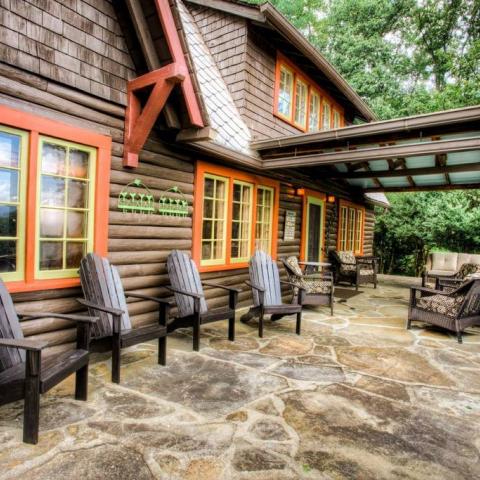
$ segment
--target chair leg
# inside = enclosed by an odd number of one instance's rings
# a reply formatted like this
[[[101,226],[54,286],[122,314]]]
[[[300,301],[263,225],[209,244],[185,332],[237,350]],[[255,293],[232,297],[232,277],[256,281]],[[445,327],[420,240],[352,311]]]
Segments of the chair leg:
[[[406,328],[407,330],[411,329],[411,319],[409,318],[408,317],[407,322]]]
[[[38,441],[40,406],[40,352],[36,352],[28,351],[26,359],[25,393],[24,408],[23,442],[31,444],[37,444]]]
[[[462,336],[462,332],[461,331],[457,331],[457,340],[459,344],[462,344],[463,342]]]
[[[160,337],[158,340],[158,364],[162,365],[166,365],[166,360],[167,342],[167,338],[165,335],[164,337]]]
[[[260,313],[259,318],[259,337],[262,338],[263,336],[263,328],[264,316],[263,309]]]
[[[88,392],[88,363],[76,372],[75,397],[75,399],[85,401],[87,400]]]
[[[119,384],[120,382],[120,359],[121,353],[120,340],[120,336],[115,336],[114,334],[112,342],[112,382]]]
[[[235,316],[228,318],[229,325],[228,323],[228,337],[229,341],[234,341],[235,339]]]
[[[196,316],[193,323],[193,350],[195,351],[199,351],[200,345],[200,317]]]
[[[301,324],[302,316],[302,312],[301,310],[298,314],[297,312],[296,321],[296,334],[299,335],[300,335],[301,331]]]

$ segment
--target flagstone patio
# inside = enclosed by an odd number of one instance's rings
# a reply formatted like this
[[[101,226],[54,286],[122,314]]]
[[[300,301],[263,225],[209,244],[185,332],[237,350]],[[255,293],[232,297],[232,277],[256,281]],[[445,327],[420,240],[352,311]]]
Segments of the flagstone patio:
[[[463,346],[445,331],[416,325],[410,332],[405,329],[410,279],[383,277],[377,290],[367,286],[357,294],[350,288],[338,288],[335,316],[328,316],[327,309],[305,310],[302,337],[295,336],[293,319],[267,324],[264,339],[258,340],[255,321],[249,326],[238,323],[236,343],[226,341],[226,324],[212,324],[202,330],[201,352],[193,353],[188,332],[169,336],[168,367],[156,365],[156,345],[147,343],[123,353],[122,386],[109,383],[109,361],[97,357],[91,368],[90,394],[88,403],[72,400],[73,377],[42,398],[41,407],[40,441],[37,447],[21,443],[22,402],[0,407],[0,478],[71,479],[294,479],[298,478],[467,479],[480,478],[480,329],[465,335]]]

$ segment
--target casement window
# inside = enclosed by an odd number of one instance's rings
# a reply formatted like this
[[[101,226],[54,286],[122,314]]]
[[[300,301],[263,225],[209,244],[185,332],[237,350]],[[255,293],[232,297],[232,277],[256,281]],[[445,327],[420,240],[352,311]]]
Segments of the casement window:
[[[352,251],[356,254],[362,254],[363,250],[364,218],[364,208],[360,206],[341,200],[339,208],[339,222],[337,248],[341,251]]]
[[[282,116],[287,119],[290,119],[292,114],[293,108],[294,77],[293,71],[285,65],[281,64],[279,71],[279,80],[278,103],[278,114]]]
[[[0,204],[0,277],[6,282],[11,291],[27,291],[75,286],[79,284],[78,271],[81,259],[90,251],[106,255],[108,223],[108,200],[111,140],[106,137],[4,107],[0,107]]]
[[[333,128],[336,129],[340,128],[342,126],[341,119],[341,113],[334,109],[333,114]]]
[[[255,249],[262,249],[275,257],[278,214],[279,188],[278,183],[269,179],[248,174],[239,171],[198,161],[195,179],[193,257],[201,271],[230,269],[246,266]]]
[[[309,115],[308,128],[310,132],[318,131],[320,128],[320,94],[316,91],[312,89],[310,96],[309,107]]]
[[[297,77],[295,85],[295,110],[294,121],[295,125],[305,131],[307,124],[307,107],[308,89],[308,85],[304,81]]]
[[[331,126],[331,109],[330,105],[325,99],[322,103],[322,130],[330,130]]]
[[[343,109],[321,88],[283,55],[277,51],[277,60],[275,76],[274,105],[274,115],[304,132],[314,132],[321,129],[326,130],[343,126]],[[335,113],[332,115],[332,108]]]

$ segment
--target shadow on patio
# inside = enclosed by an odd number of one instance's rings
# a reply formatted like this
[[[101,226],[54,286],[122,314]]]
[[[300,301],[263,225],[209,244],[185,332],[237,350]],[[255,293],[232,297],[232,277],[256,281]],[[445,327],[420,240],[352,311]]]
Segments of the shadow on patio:
[[[214,324],[202,328],[201,352],[193,353],[188,335],[180,333],[169,336],[168,367],[156,365],[156,345],[146,343],[123,354],[122,386],[111,384],[108,361],[94,356],[91,372],[89,402],[72,401],[73,376],[41,399],[40,443],[36,446],[21,443],[22,401],[0,408],[1,478],[119,478],[218,479],[371,478],[473,478],[479,476],[480,386],[480,334],[471,329],[460,346],[450,333],[416,324],[411,331],[405,330],[410,279],[383,276],[376,290],[367,285],[357,294],[351,289],[338,287],[334,318],[323,308],[305,310],[302,337],[294,335],[294,319],[278,323],[266,323],[265,338],[258,340],[256,325],[237,324],[237,339],[234,344],[225,340],[226,325]]]

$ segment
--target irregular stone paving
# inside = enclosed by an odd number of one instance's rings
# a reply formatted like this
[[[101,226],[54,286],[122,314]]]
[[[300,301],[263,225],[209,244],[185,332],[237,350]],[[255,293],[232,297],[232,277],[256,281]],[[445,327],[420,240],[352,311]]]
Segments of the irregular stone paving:
[[[109,383],[109,361],[96,357],[91,367],[89,402],[73,401],[73,376],[42,398],[40,442],[36,447],[21,443],[22,402],[0,407],[0,478],[71,479],[324,479],[480,479],[480,329],[471,329],[460,346],[451,334],[422,324],[405,331],[410,280],[384,276],[377,290],[365,285],[357,295],[352,288],[337,287],[335,316],[329,316],[327,309],[305,310],[302,337],[295,336],[293,318],[267,324],[264,339],[258,339],[255,320],[248,326],[237,323],[237,342],[226,341],[226,322],[203,327],[200,353],[192,352],[189,330],[169,336],[168,366],[156,365],[156,345],[146,343],[123,353],[122,385]]]

